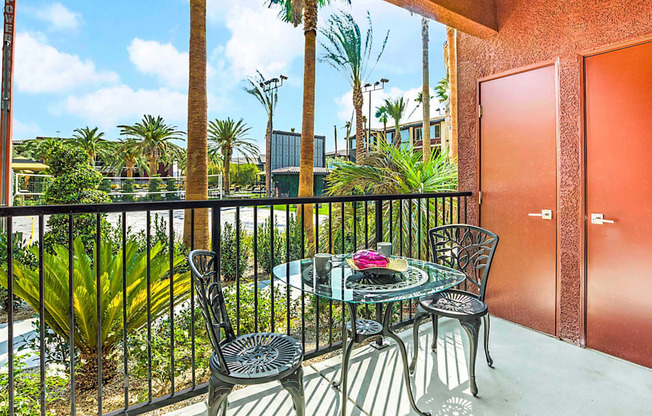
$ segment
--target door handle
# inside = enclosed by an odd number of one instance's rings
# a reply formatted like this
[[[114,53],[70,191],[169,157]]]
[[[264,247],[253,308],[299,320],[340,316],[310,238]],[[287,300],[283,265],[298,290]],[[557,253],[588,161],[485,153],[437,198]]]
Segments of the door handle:
[[[540,212],[542,213],[529,213],[528,216],[535,217],[540,217],[545,220],[552,220],[553,216],[552,210],[547,210],[545,209]]]
[[[616,223],[614,222],[616,221],[612,220],[605,219],[603,214],[593,213],[591,215],[591,223],[593,224],[602,225],[606,223],[610,223],[611,224]]]

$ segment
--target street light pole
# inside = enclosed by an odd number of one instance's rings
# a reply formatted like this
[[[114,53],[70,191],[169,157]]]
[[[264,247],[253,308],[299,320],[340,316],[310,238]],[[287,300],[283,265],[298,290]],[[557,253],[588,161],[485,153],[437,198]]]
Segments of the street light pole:
[[[278,90],[288,78],[282,74],[280,76],[258,83],[263,92],[270,97],[271,102],[270,111],[270,123],[269,140],[266,144],[266,163],[267,167],[265,172],[266,176],[266,193],[268,197],[272,195],[271,191],[272,183],[271,179],[272,163],[271,145],[273,132],[273,114],[276,103],[274,100],[274,91]]]
[[[381,79],[372,84],[367,82],[363,87],[363,92],[369,92],[369,115],[368,119],[367,142],[367,147],[371,139],[371,131],[372,109],[372,93],[376,91],[383,90],[385,83],[389,83],[389,80],[385,78],[381,78]]]

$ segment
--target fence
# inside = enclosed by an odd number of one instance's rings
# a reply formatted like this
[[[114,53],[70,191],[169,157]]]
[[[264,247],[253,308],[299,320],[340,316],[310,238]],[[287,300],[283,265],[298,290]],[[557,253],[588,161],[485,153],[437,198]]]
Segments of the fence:
[[[108,193],[112,200],[116,202],[127,202],[169,200],[180,200],[185,198],[185,175],[177,177],[104,177],[100,184],[99,189]],[[43,196],[54,179],[51,175],[36,174],[14,173],[14,205],[34,205],[43,203]],[[208,176],[209,188],[209,199],[220,199],[223,195],[221,174]]]
[[[374,246],[377,240],[392,241],[397,255],[425,258],[430,254],[425,236],[428,229],[437,225],[466,222],[468,192],[455,193],[200,201],[185,201],[58,206],[1,207],[0,216],[6,223],[0,239],[0,282],[6,289],[6,305],[7,373],[0,371],[0,414],[17,415],[42,414],[55,409],[60,414],[140,414],[207,392],[208,362],[211,350],[194,297],[194,288],[186,260],[187,251],[196,248],[199,240],[208,230],[211,246],[218,252],[218,271],[225,284],[226,303],[237,334],[262,331],[285,332],[301,340],[308,359],[340,348],[343,317],[343,305],[319,299],[274,282],[268,275],[274,265],[305,257],[312,251],[337,254]],[[410,324],[415,310],[414,302],[405,302],[395,309],[395,326]],[[27,341],[16,336],[25,329],[25,317],[32,317],[33,330]],[[32,219],[36,236],[30,236]]]

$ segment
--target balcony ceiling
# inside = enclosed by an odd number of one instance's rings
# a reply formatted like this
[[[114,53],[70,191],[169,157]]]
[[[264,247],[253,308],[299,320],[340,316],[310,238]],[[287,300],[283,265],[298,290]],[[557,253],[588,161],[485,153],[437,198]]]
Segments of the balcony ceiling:
[[[484,38],[497,34],[498,28],[496,13],[496,0],[384,0],[390,3],[427,17],[446,25],[460,30],[471,35]]]

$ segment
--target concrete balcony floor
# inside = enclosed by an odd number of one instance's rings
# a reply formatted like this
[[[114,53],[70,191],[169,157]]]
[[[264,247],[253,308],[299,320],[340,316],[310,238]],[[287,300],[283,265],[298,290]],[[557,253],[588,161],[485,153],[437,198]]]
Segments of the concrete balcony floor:
[[[430,323],[421,326],[419,361],[414,379],[416,398],[421,409],[439,416],[504,415],[652,415],[652,370],[594,351],[580,348],[497,318],[493,318],[490,348],[495,368],[491,369],[486,364],[481,346],[478,352],[476,373],[479,396],[474,398],[468,387],[467,357],[468,343],[457,321],[440,319],[437,355],[429,351],[432,334]],[[380,352],[367,346],[354,350],[351,362],[348,415],[395,416],[413,415],[405,392],[399,351],[390,341],[390,346]],[[339,374],[341,355],[305,367],[305,385],[308,415],[328,416],[341,414],[341,393],[329,384]],[[235,391],[229,398],[229,416],[277,416],[294,415],[289,395],[276,382]],[[204,416],[206,411],[204,402],[171,413],[167,416]],[[411,329],[400,334],[408,343],[408,352],[411,356]]]

